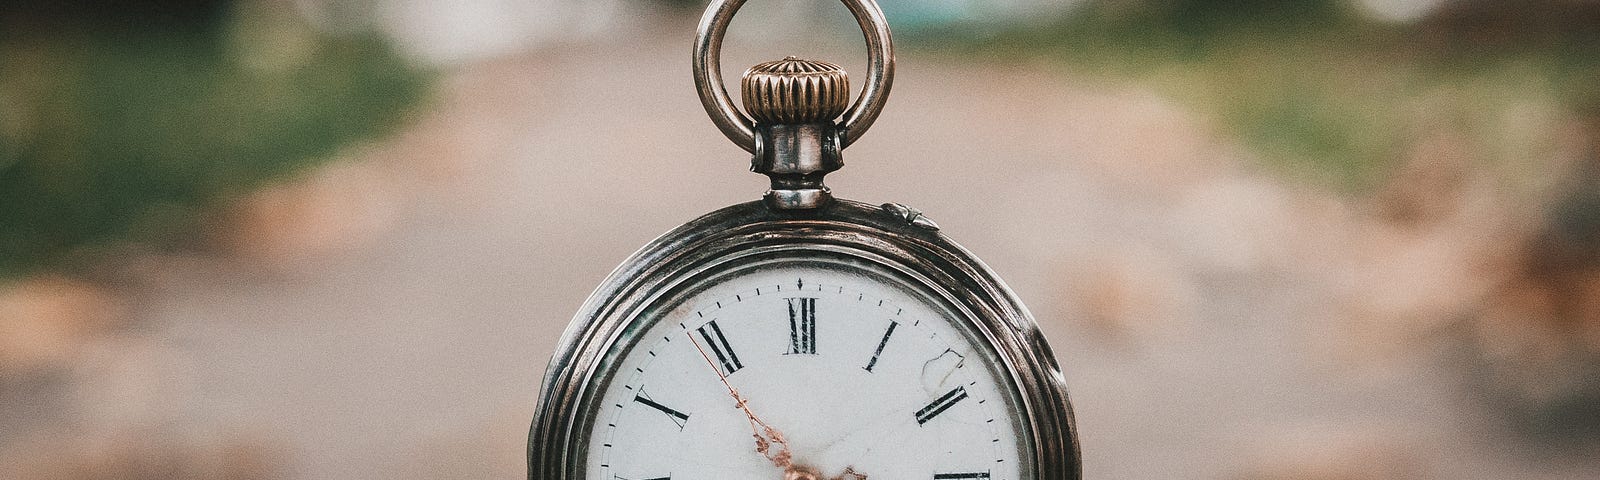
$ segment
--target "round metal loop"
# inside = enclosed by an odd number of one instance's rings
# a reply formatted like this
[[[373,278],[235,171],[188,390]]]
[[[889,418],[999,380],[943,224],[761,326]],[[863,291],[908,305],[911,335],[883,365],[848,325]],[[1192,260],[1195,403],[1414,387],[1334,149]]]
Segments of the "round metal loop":
[[[699,24],[692,62],[697,90],[705,110],[720,130],[733,142],[754,155],[758,150],[754,122],[734,105],[726,89],[721,72],[720,57],[722,43],[728,24],[746,0],[713,0]],[[865,37],[869,55],[867,82],[855,102],[844,114],[840,127],[841,150],[853,143],[875,122],[885,104],[893,82],[894,64],[893,47],[888,23],[881,9],[874,0],[840,0],[855,17]]]

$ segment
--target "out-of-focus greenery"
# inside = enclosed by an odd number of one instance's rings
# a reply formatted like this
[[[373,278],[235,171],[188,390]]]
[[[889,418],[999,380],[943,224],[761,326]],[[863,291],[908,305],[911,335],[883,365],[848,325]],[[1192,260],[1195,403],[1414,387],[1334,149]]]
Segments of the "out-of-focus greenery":
[[[1290,174],[1325,179],[1336,185],[1359,190],[1373,185],[1400,160],[1411,143],[1432,133],[1420,128],[1447,127],[1483,162],[1512,170],[1533,165],[1528,158],[1549,153],[1548,134],[1535,116],[1585,111],[1600,103],[1600,8],[1590,1],[1456,2],[1419,21],[1395,25],[1370,18],[1344,0],[1093,0],[1057,20],[956,41],[943,40],[949,46],[978,56],[1043,55],[1059,59],[1078,72],[1115,81],[1137,81],[1211,115],[1224,129],[1250,143],[1267,159]]]
[[[203,212],[262,183],[328,159],[340,146],[379,135],[393,128],[427,92],[428,75],[407,64],[380,36],[372,33],[327,34],[313,29],[284,5],[201,0],[145,4],[94,0],[56,5],[1,5],[0,12],[0,220],[0,279],[62,262],[73,254],[125,241],[165,244],[192,227]]]

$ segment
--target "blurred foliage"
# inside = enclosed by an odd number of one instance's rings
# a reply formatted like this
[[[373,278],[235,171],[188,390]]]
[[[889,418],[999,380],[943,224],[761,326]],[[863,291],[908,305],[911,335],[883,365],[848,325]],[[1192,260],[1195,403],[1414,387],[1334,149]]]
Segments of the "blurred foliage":
[[[342,145],[382,134],[395,126],[426,93],[428,75],[410,66],[376,33],[329,34],[313,29],[283,3],[247,3],[201,0],[144,3],[93,0],[44,4],[0,2],[0,136],[0,279],[66,261],[71,254],[130,241],[164,244],[195,225],[203,211],[261,184],[327,159]]]
[[[1330,180],[1334,184],[1361,191],[1374,185],[1402,158],[1411,142],[1435,132],[1418,130],[1442,126],[1453,130],[1484,161],[1514,170],[1538,164],[1528,160],[1549,152],[1549,136],[1528,112],[1576,112],[1600,103],[1600,3],[1545,0],[1522,2],[1454,1],[1420,21],[1390,24],[1361,14],[1349,0],[1093,0],[1055,21],[969,36],[966,41],[936,40],[977,56],[1037,56],[1044,53],[1094,77],[1138,81],[1215,117],[1223,128],[1251,144],[1290,174]],[[1520,130],[1517,121],[1533,125]]]

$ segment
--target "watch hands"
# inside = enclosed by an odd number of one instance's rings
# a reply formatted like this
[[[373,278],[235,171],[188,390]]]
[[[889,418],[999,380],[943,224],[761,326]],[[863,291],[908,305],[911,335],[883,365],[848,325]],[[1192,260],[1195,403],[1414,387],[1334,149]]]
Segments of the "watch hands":
[[[780,432],[763,421],[749,408],[747,400],[734,388],[703,348],[689,335],[691,341],[702,356],[717,375],[722,384],[727,388],[731,397],[736,401],[736,405],[746,416],[757,444],[756,451],[772,462],[776,466],[790,472],[796,471],[792,461],[792,455],[787,441]],[[779,447],[775,452],[774,445]]]
[[[785,472],[784,480],[867,480],[867,475],[854,471],[852,467],[847,467],[844,472],[837,476],[825,479],[813,469],[796,466],[787,468]]]
[[[686,333],[702,357],[717,375],[719,380],[727,389],[731,397],[736,401],[736,405],[746,416],[757,445],[755,450],[785,472],[784,480],[824,480],[816,470],[794,464],[790,447],[782,433],[759,418],[748,405],[748,401],[743,397],[711,359],[709,355],[692,336]],[[852,467],[848,467],[839,475],[825,480],[867,480],[867,475],[857,472]]]

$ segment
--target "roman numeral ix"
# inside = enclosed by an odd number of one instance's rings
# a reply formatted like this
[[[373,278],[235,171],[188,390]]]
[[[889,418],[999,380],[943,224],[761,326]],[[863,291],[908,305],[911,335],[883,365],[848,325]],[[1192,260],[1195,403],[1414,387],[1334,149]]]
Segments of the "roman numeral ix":
[[[816,333],[815,306],[816,298],[787,298],[790,330],[790,349],[788,354],[803,354],[814,355],[816,351]]]
[[[710,347],[722,370],[722,375],[726,376],[732,374],[743,367],[741,362],[731,348],[721,330],[713,320],[697,329],[697,331]]]
[[[669,416],[676,425],[682,430],[685,426],[689,418],[689,415],[653,401],[644,391],[642,387],[633,401],[643,404],[659,411]]]
[[[916,412],[916,419],[919,425],[925,424],[932,419],[947,410],[960,401],[967,398],[967,394],[963,387],[957,387]],[[967,477],[935,477],[938,478],[969,478]]]

